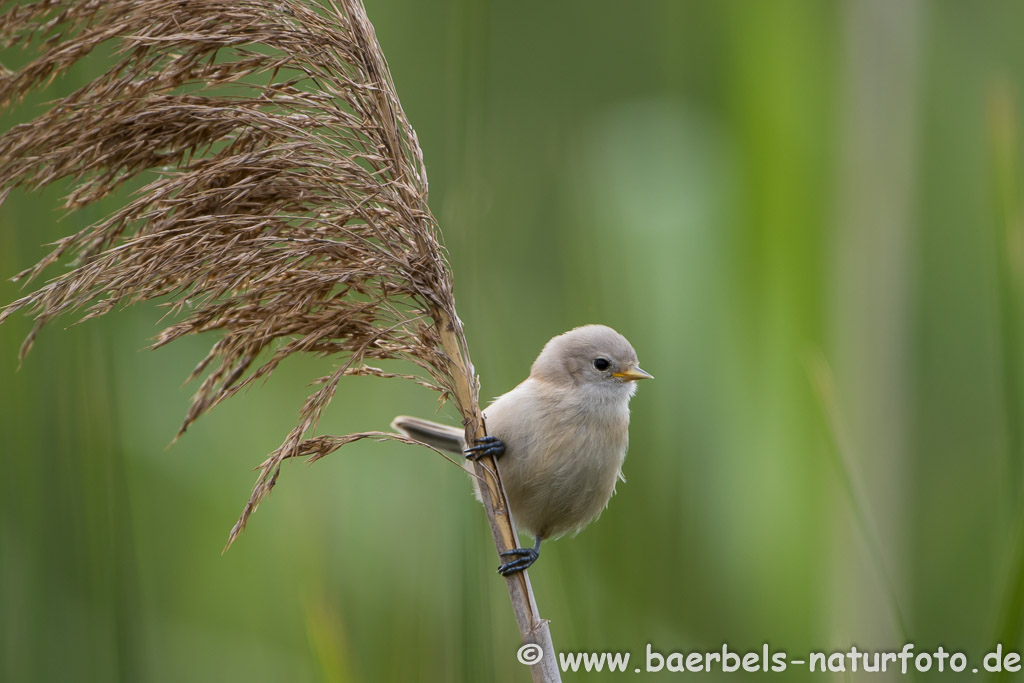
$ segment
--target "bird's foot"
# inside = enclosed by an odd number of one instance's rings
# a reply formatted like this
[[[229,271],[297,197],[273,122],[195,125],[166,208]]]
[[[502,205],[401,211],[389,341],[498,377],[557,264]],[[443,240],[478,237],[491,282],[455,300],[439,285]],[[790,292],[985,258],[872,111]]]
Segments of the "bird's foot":
[[[523,571],[532,565],[539,558],[539,550],[536,547],[532,548],[517,548],[500,553],[501,557],[517,557],[515,559],[500,565],[497,571],[504,576]]]
[[[478,460],[482,457],[488,456],[496,458],[504,454],[506,449],[503,441],[493,436],[485,436],[476,440],[477,445],[466,449],[463,452],[466,458],[474,461]]]

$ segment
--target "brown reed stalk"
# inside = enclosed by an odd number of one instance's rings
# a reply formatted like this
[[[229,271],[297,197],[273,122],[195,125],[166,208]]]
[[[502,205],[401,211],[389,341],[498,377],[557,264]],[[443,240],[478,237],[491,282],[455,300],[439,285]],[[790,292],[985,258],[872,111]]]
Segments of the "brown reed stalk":
[[[417,138],[402,109],[374,31],[359,0],[42,0],[27,3],[0,0],[0,48],[22,45],[33,57],[19,69],[0,67],[0,108],[11,107],[102,47],[114,46],[115,64],[102,75],[50,106],[43,114],[0,135],[0,202],[15,188],[37,190],[58,181],[67,182],[65,209],[76,210],[109,196],[131,180],[145,183],[119,209],[81,231],[59,240],[47,256],[14,278],[30,284],[52,265],[69,262],[72,267],[0,310],[0,322],[22,310],[36,321],[20,352],[23,359],[43,325],[61,314],[82,310],[82,321],[135,302],[164,297],[175,322],[158,334],[154,348],[190,334],[215,332],[216,340],[189,379],[202,378],[178,435],[210,408],[271,373],[289,355],[304,353],[337,359],[301,408],[297,425],[262,463],[253,493],[229,536],[229,546],[276,483],[286,458],[318,460],[350,442],[369,437],[412,441],[394,433],[363,432],[341,436],[312,435],[343,376],[356,374],[405,378],[427,386],[456,404],[470,441],[484,434],[478,403],[478,385],[453,297],[451,272],[427,200],[427,179]],[[549,631],[539,616],[525,572],[506,579],[523,640],[544,646],[544,662],[531,667],[535,680],[558,680]],[[483,499],[499,552],[518,546],[496,464],[485,458],[476,467],[488,493]],[[410,360],[421,374],[400,376],[372,366],[372,361]]]

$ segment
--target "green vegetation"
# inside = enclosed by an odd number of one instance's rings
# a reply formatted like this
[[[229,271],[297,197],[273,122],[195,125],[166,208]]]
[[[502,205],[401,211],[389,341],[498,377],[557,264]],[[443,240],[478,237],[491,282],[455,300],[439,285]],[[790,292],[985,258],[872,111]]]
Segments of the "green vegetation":
[[[635,398],[626,478],[601,519],[577,537],[548,544],[530,579],[558,650],[673,651],[753,651],[880,650],[963,651],[975,666],[997,643],[1019,652],[1024,590],[1022,392],[1021,104],[1024,100],[1023,5],[1009,2],[817,2],[486,3],[366,0],[402,100],[424,149],[434,209],[450,253],[458,303],[485,398],[522,380],[544,340],[575,325],[601,321],[626,334],[655,378]],[[196,387],[180,385],[209,346],[189,337],[156,352],[140,351],[158,331],[162,309],[147,304],[61,331],[63,320],[44,332],[19,371],[16,352],[31,323],[17,315],[0,329],[0,681],[525,681],[529,675],[514,659],[519,640],[484,516],[460,470],[428,450],[368,441],[352,444],[310,467],[286,462],[279,484],[226,555],[220,552],[256,478],[252,471],[294,425],[312,377],[330,371],[330,360],[290,359],[271,380],[213,409],[168,450]],[[62,218],[57,191],[14,193],[0,211],[0,303],[20,292],[6,278],[38,261],[44,244],[87,225],[115,203]],[[436,395],[405,383],[347,377],[320,425],[321,434],[384,429],[397,413],[432,416]],[[884,680],[877,675],[788,673],[784,680]],[[93,75],[76,70],[48,95],[69,92]],[[26,119],[43,97],[0,119],[0,128]],[[765,674],[689,674],[699,680],[744,681]],[[955,680],[933,670],[912,680]],[[8,67],[24,58],[0,52]]]

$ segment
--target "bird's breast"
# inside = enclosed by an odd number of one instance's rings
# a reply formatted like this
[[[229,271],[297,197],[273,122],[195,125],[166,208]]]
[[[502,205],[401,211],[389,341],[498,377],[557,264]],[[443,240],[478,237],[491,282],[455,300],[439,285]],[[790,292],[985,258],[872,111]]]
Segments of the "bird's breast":
[[[579,529],[601,512],[614,491],[628,444],[629,407],[626,403],[588,397],[585,393],[560,391],[528,379],[513,391],[501,397],[485,411],[488,431],[505,442],[506,452],[501,461],[501,470],[514,516],[520,524],[534,533],[550,537]]]

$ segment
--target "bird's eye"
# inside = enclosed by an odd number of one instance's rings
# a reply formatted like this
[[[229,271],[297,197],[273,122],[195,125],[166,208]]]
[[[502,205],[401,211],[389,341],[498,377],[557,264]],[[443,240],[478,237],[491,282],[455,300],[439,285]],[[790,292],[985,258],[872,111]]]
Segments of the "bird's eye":
[[[599,371],[605,371],[610,367],[610,363],[607,359],[599,357],[593,361],[594,367]]]

